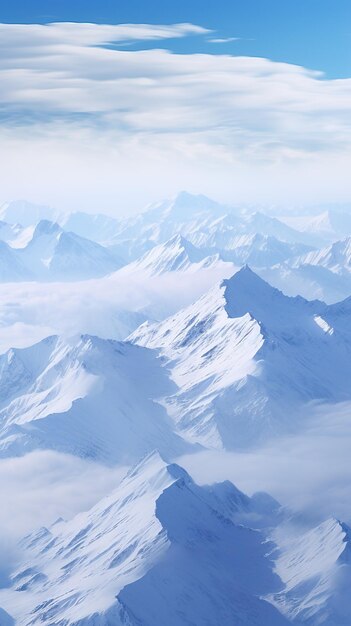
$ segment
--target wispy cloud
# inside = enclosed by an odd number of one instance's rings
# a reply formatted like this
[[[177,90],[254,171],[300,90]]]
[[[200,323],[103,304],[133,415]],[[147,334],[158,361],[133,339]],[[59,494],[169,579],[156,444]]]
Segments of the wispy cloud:
[[[246,452],[209,451],[183,458],[179,462],[185,466],[197,482],[208,483],[230,479],[240,488],[247,493],[264,490],[272,494],[284,505],[296,511],[303,511],[318,522],[326,518],[335,516],[350,524],[351,518],[350,486],[351,474],[349,455],[351,438],[350,403],[339,404],[310,407],[306,413],[303,431],[280,439],[275,439],[265,446]]]
[[[208,38],[208,41],[211,43],[219,44],[228,43],[235,41],[237,41],[241,38],[235,37],[226,37],[222,38]]]

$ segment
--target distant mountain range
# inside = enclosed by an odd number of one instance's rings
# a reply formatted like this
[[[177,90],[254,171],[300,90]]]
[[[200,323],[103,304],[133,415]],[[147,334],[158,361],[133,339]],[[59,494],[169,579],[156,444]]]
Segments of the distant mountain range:
[[[35,530],[21,540],[0,581],[0,626],[288,626],[346,626],[350,620],[350,527],[341,520],[289,510],[265,492],[246,496],[229,481],[198,486],[181,465],[198,453],[224,455],[240,460],[269,445],[273,449],[283,437],[302,437],[322,410],[327,410],[332,430],[336,410],[351,403],[350,371],[351,349],[351,239],[333,240],[324,220],[317,235],[310,226],[296,228],[263,213],[227,208],[205,197],[183,194],[148,208],[143,214],[122,220],[79,212],[67,214],[21,202],[5,205],[0,212],[0,278],[3,283],[0,304],[0,329],[10,337],[26,336],[0,354],[0,461],[6,465],[49,453],[106,472],[128,466],[128,473],[106,497],[66,521],[61,518]],[[51,331],[55,315],[76,318],[61,331]],[[39,329],[35,341],[27,337],[32,325]],[[86,319],[98,330],[82,332]],[[187,290],[186,307],[181,296]]]
[[[83,238],[74,233],[65,231],[56,223],[46,220],[42,220],[34,226],[23,229],[17,228],[17,237],[13,237],[13,231],[10,227],[1,229],[11,233],[8,241],[0,241],[0,276],[2,281],[53,280],[70,281],[103,276],[115,270],[121,266],[121,262],[104,247],[92,241]]]
[[[123,274],[130,272],[154,276],[176,271],[194,272],[216,267],[224,276],[247,263],[263,277],[289,295],[302,295],[309,299],[319,298],[331,303],[347,297],[351,292],[350,261],[350,239],[342,239],[342,226],[351,234],[346,216],[337,211],[302,219],[295,216],[278,219],[260,212],[224,206],[204,196],[182,192],[175,197],[150,206],[141,214],[123,220],[99,214],[87,214],[83,212],[63,213],[48,207],[35,205],[22,201],[7,203],[0,210],[0,278],[2,282],[37,280],[44,281],[65,281],[84,280],[107,275],[123,267]]]

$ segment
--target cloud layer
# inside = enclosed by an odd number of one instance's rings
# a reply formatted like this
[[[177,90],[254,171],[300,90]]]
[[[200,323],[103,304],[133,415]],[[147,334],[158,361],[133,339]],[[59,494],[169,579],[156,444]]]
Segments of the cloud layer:
[[[84,203],[84,181],[95,200],[100,191],[105,210],[104,189],[109,198],[116,189],[116,177],[123,196],[135,194],[132,183],[137,171],[145,197],[187,186],[198,190],[203,178],[206,182],[202,191],[226,194],[233,184],[241,194],[246,188],[252,196],[250,177],[255,177],[258,194],[280,193],[288,182],[296,188],[296,177],[302,176],[301,188],[308,194],[308,182],[313,185],[313,193],[325,197],[326,188],[333,194],[347,196],[351,191],[344,178],[350,163],[351,128],[350,123],[351,79],[327,80],[321,74],[301,67],[259,58],[211,54],[211,42],[208,54],[176,54],[160,49],[137,50],[119,49],[118,43],[167,39],[207,33],[206,29],[190,24],[163,26],[141,25],[107,25],[62,23],[45,25],[0,25],[0,76],[1,162],[5,165],[8,194],[17,185],[25,192],[27,188],[39,198],[40,177],[37,170],[43,169],[42,186],[46,190],[55,188],[54,173],[75,197],[80,187]],[[31,154],[30,177],[25,166]],[[60,188],[56,185],[59,199],[66,197]]]
[[[305,416],[304,431],[281,439],[276,439],[267,445],[249,452],[237,453],[227,453],[223,451],[205,452],[186,457],[180,460],[197,481],[203,483],[210,483],[227,479],[232,480],[241,489],[250,494],[256,491],[267,491],[275,497],[284,505],[298,512],[302,512],[316,523],[329,517],[336,517],[350,524],[351,520],[351,512],[350,489],[351,473],[349,454],[351,438],[350,403],[345,402],[330,406],[326,405],[311,407]]]

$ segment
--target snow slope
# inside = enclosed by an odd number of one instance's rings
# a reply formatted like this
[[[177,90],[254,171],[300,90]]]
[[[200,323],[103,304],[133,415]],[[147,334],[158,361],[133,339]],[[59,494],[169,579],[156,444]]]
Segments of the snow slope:
[[[233,625],[246,626],[322,626],[346,626],[350,612],[350,529],[338,520],[330,519],[313,528],[302,530],[288,522],[288,517],[266,493],[249,498],[228,481],[210,486],[197,486],[181,466],[167,463],[154,451],[132,468],[114,490],[86,512],[80,513],[69,521],[59,519],[51,525],[32,532],[20,542],[20,554],[15,567],[9,573],[7,585],[0,590],[1,623],[22,626],[141,626],[178,626],[194,624],[201,626]],[[271,511],[269,528],[262,509]],[[257,524],[260,530],[250,528],[250,522]]]
[[[5,221],[0,221],[0,241],[4,241],[8,243],[11,242],[17,238],[23,230],[21,226],[17,224],[10,224]]]
[[[259,212],[249,213],[233,209],[218,203],[202,195],[194,195],[182,192],[172,198],[153,205],[138,216],[120,221],[119,226],[114,237],[111,242],[125,257],[134,260],[157,244],[164,243],[173,237],[180,234],[195,246],[202,248],[215,248],[221,250],[231,250],[236,244],[238,236],[259,234],[265,237],[272,237],[291,244],[310,244],[310,237],[291,228],[277,219]]]
[[[312,237],[290,227],[281,221],[258,211],[246,211],[222,205],[202,195],[196,195],[182,192],[173,197],[150,206],[141,214],[123,219],[118,219],[100,214],[87,214],[83,212],[63,213],[48,207],[38,206],[22,201],[8,203],[0,209],[0,218],[12,224],[20,223],[25,227],[32,226],[43,219],[56,222],[67,231],[73,232],[79,236],[107,246],[111,255],[126,262],[134,261],[157,245],[163,244],[180,234],[196,247],[212,249],[211,255],[223,250],[231,250],[238,246],[242,248],[237,259],[224,259],[237,263],[248,262],[255,265],[270,264],[280,262],[292,256],[306,252],[310,247]],[[295,250],[289,250],[287,243],[291,245]],[[252,256],[256,250],[258,257]],[[238,237],[245,238],[238,242]],[[307,244],[307,249],[301,244]]]
[[[29,202],[25,200],[16,200],[9,202],[7,202],[0,207],[0,219],[11,224],[19,224],[23,227],[28,227],[36,224],[42,220],[48,220],[56,222],[63,216],[63,213],[47,205],[40,205]]]
[[[323,267],[337,274],[351,273],[351,236],[349,238],[339,241],[319,250],[309,252],[305,255],[298,257],[294,262],[293,266],[298,267],[302,265],[310,265]]]
[[[345,626],[349,623],[351,611],[350,585],[351,579],[350,559],[351,549],[351,531],[349,527],[336,519],[330,519],[298,536],[286,537],[280,532],[280,548],[276,563],[276,572],[284,583],[284,590],[274,595],[271,599],[284,615],[292,621],[308,625]]]
[[[282,216],[281,220],[288,225],[304,233],[309,234],[317,239],[327,242],[334,242],[346,236],[351,236],[351,217],[349,212],[335,209],[328,209],[316,215],[286,216]]]
[[[240,235],[233,237],[230,250],[217,248],[195,246],[182,235],[177,234],[166,242],[155,246],[139,259],[125,267],[125,271],[144,271],[150,275],[156,275],[171,271],[182,271],[187,270],[196,271],[205,267],[223,267],[223,277],[231,267],[233,273],[234,267],[240,267],[244,264],[249,263],[254,266],[264,267],[290,259],[310,248],[300,244],[288,244],[273,237],[264,236],[259,234],[249,235]]]
[[[124,267],[124,271],[129,272],[145,272],[150,275],[158,275],[167,272],[191,270],[195,272],[204,268],[215,267],[220,268],[222,265],[224,274],[234,270],[233,264],[224,262],[220,257],[219,252],[198,248],[192,244],[180,235],[175,235],[166,243],[157,245],[139,259]]]
[[[232,522],[231,517],[250,505],[250,501],[230,483],[199,488],[181,466],[166,464],[155,452],[131,470],[115,490],[86,513],[80,514],[69,522],[59,521],[49,528],[42,528],[22,540],[22,559],[11,576],[9,588],[0,591],[0,604],[8,614],[14,617],[18,626],[33,626],[40,624],[62,626],[163,626],[198,625],[283,626],[288,623],[273,606],[259,597],[269,592],[278,592],[282,586],[273,569],[273,563],[267,555],[269,547],[263,534]]]
[[[172,430],[172,426],[164,409],[151,399],[161,393],[170,393],[173,387],[152,351],[128,344],[100,339],[96,337],[83,336],[70,343],[54,336],[28,348],[11,350],[0,356],[0,456],[4,457],[20,455],[36,449],[51,449],[101,461],[105,463],[120,462],[129,463],[157,446],[164,455],[171,456],[188,447]]]
[[[318,299],[322,300],[330,304],[340,301],[348,297],[351,293],[351,273],[345,271],[340,273],[332,271],[326,267],[321,265],[303,264],[305,263],[297,264],[295,260],[291,263],[287,262],[266,268],[255,268],[258,274],[265,280],[289,296],[295,296],[300,295],[309,300]]]
[[[260,275],[273,285],[283,290],[286,295],[295,295],[299,294],[309,299],[316,298],[322,299],[329,303],[337,302],[351,295],[351,237],[341,241],[337,241],[330,245],[287,260],[283,263],[272,265],[272,267],[263,267],[258,269]]]
[[[65,231],[56,223],[45,220],[41,220],[35,227],[26,229],[9,245],[4,242],[0,242],[0,276],[3,281],[24,280],[79,280],[96,277],[103,276],[117,269],[122,264],[107,249],[94,242]]]
[[[31,280],[35,277],[30,270],[25,264],[18,254],[4,241],[0,241],[0,282],[9,282],[16,281]]]
[[[322,402],[333,403],[350,399],[350,391],[348,370],[351,351],[349,336],[350,321],[345,314],[341,324],[332,313],[332,308],[319,301],[309,302],[300,297],[288,298],[245,267],[228,280],[223,281],[194,304],[157,325],[145,323],[131,335],[130,340],[144,346],[159,349],[178,389],[174,394],[164,397],[163,401],[179,432],[190,441],[200,443],[205,446],[231,448],[259,443],[264,437],[296,429],[311,411],[311,403]]]

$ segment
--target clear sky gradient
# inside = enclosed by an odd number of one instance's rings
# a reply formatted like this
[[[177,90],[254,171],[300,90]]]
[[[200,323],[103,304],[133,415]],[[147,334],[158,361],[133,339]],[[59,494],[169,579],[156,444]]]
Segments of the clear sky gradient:
[[[194,37],[160,43],[159,47],[169,48],[177,52],[204,52],[265,57],[277,61],[282,61],[324,71],[328,77],[349,77],[351,73],[351,0],[178,0],[174,2],[163,0],[19,0],[15,2],[0,0],[0,21],[12,23],[43,23],[55,21],[72,21],[106,23],[145,23],[164,24],[182,22],[191,22],[216,31],[214,38],[239,38],[234,41],[209,44],[208,40]],[[153,47],[150,43],[142,43],[143,48]]]

